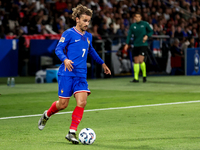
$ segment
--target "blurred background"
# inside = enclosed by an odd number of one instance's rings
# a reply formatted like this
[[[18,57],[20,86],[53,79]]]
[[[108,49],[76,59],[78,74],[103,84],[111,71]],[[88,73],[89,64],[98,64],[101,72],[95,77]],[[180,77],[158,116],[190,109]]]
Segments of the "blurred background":
[[[63,32],[76,24],[71,18],[73,8],[80,4],[84,5],[93,10],[92,20],[88,30],[93,36],[93,46],[101,57],[112,71],[112,76],[104,75],[100,65],[97,64],[88,56],[88,78],[108,78],[124,76],[133,76],[133,69],[132,56],[130,51],[135,45],[131,45],[128,52],[122,51],[130,25],[135,22],[134,15],[136,11],[142,13],[142,20],[146,21],[150,24],[154,31],[153,35],[149,40],[149,49],[146,59],[147,71],[147,75],[199,75],[200,33],[200,0],[107,0],[20,0],[0,0],[0,77],[35,77],[35,82],[41,83],[48,82],[57,82],[57,71],[61,62],[55,54],[55,48]]]

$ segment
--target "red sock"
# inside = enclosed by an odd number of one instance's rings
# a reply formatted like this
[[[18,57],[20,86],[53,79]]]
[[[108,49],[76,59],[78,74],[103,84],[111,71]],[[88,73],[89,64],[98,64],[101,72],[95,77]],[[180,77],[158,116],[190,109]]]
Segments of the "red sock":
[[[77,131],[77,128],[82,118],[84,110],[85,109],[77,106],[76,107],[73,112],[72,115],[72,120],[71,124],[70,129]]]
[[[53,102],[53,103],[47,112],[47,116],[49,117],[54,114],[58,112],[59,111],[56,106],[57,101]]]

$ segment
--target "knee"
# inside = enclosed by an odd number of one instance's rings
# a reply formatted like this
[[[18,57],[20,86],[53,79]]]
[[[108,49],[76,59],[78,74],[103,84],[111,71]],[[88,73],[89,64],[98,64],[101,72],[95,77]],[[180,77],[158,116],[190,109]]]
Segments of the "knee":
[[[81,100],[83,101],[79,101],[77,104],[77,106],[84,108],[85,108],[85,107],[87,103],[87,101],[85,100]]]
[[[141,60],[140,59],[139,64],[141,64],[145,61]]]
[[[64,100],[59,100],[58,103],[58,109],[61,110],[65,109],[68,105],[68,101]]]

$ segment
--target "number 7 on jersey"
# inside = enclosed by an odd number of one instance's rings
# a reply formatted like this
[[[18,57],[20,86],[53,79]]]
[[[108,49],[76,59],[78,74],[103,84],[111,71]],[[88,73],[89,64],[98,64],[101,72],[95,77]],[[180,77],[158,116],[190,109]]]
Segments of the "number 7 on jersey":
[[[83,52],[82,57],[84,57],[86,50],[87,49],[82,49]]]

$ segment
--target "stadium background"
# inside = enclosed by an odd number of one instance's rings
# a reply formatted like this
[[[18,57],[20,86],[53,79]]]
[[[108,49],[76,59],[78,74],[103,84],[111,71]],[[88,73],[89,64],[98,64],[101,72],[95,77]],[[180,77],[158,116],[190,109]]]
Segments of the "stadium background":
[[[1,44],[1,69],[4,73],[0,76],[35,76],[36,72],[42,69],[53,68],[61,63],[56,56],[54,52],[55,47],[63,31],[75,25],[75,23],[71,18],[72,8],[81,3],[82,4],[92,9],[94,13],[88,31],[92,33],[93,37],[93,44],[99,54],[105,61],[111,69],[113,73],[112,77],[115,76],[121,76],[132,75],[132,67],[127,71],[122,70],[120,67],[119,55],[117,56],[117,51],[121,50],[120,47],[124,44],[129,27],[134,21],[134,12],[141,12],[144,21],[147,21],[152,27],[154,31],[153,37],[149,41],[149,53],[146,61],[148,74],[171,74],[171,68],[166,69],[172,65],[168,61],[169,53],[174,38],[178,38],[180,42],[179,45],[180,47],[189,42],[191,43],[187,45],[191,48],[199,47],[200,41],[200,5],[198,0],[172,0],[168,1],[164,0],[140,0],[125,0],[121,1],[115,0],[88,0],[84,1],[78,0],[70,1],[72,0],[14,0],[8,1],[4,0],[0,0],[0,39],[16,39],[16,41],[10,41],[12,46],[17,44],[18,53],[11,51],[15,45],[7,48],[4,44]],[[92,67],[88,68],[88,78],[95,78],[104,77],[99,66],[94,63],[89,57],[88,62]],[[181,63],[181,70],[175,74],[185,74],[185,69],[184,58]],[[11,70],[11,64],[15,64],[15,70],[16,71]],[[194,42],[190,42],[191,37],[195,38]],[[187,47],[181,50],[185,53]],[[14,60],[12,55],[16,55]],[[127,59],[132,59],[130,55]]]

